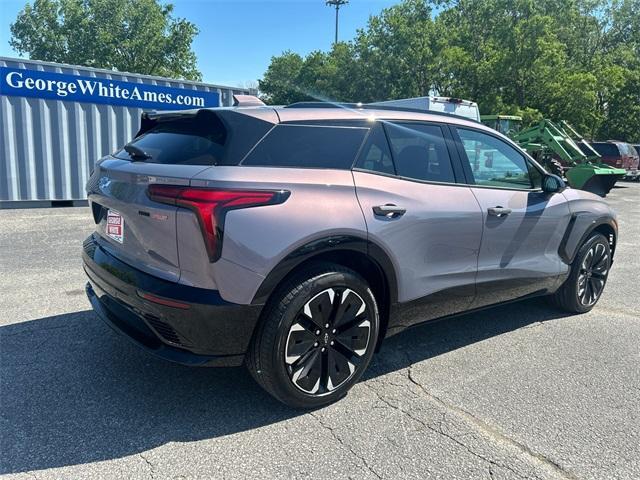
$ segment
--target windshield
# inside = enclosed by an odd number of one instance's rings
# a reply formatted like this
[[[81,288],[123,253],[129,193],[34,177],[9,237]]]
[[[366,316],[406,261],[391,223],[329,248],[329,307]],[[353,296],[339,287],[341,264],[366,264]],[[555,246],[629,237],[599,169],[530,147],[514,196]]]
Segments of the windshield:
[[[520,122],[509,119],[499,119],[499,127],[498,131],[506,135],[511,135],[517,133],[520,129]]]

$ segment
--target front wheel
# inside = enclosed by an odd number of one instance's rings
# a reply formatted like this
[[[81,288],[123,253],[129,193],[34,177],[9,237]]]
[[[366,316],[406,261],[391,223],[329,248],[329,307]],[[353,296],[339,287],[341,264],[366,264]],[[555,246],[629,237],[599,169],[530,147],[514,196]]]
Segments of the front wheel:
[[[277,292],[268,304],[247,356],[248,369],[260,385],[277,399],[288,405],[298,408],[315,408],[332,402],[342,397],[358,380],[368,365],[374,352],[379,330],[379,315],[376,300],[366,281],[354,271],[338,265],[325,263],[311,266],[305,274],[296,276]]]
[[[606,284],[611,264],[611,251],[609,243],[606,237],[599,233],[593,233],[581,247],[572,264],[569,276],[565,282],[551,297],[552,303],[567,311],[577,313],[584,313],[590,311],[599,300]]]

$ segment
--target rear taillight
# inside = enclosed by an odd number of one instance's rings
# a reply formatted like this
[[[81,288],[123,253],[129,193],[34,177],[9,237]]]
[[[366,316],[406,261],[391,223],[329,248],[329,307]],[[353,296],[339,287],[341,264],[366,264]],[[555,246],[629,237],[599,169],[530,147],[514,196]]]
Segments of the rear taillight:
[[[226,213],[230,210],[261,206],[281,204],[289,197],[290,192],[282,190],[235,190],[200,188],[153,184],[148,186],[148,195],[153,201],[188,208],[195,212],[199,222],[210,261],[215,262],[221,255],[224,224]]]

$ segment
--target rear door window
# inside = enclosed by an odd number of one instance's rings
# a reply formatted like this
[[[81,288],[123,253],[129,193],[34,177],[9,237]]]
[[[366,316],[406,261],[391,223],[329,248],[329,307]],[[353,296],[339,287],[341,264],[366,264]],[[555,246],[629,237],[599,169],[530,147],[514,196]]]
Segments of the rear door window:
[[[226,129],[218,117],[210,112],[204,111],[195,116],[179,117],[160,121],[154,126],[130,143],[145,153],[150,157],[143,161],[151,163],[190,165],[214,165],[223,157],[227,133]],[[114,154],[116,158],[140,161],[140,157],[133,158],[124,148]]]
[[[417,180],[450,183],[455,183],[454,172],[442,129],[439,125],[411,123],[387,123],[385,127],[393,155],[397,175]]]
[[[269,133],[249,154],[241,164],[248,166],[264,166],[310,168],[343,169],[350,169],[368,130],[367,128],[353,127],[318,126],[281,124],[274,127]]]

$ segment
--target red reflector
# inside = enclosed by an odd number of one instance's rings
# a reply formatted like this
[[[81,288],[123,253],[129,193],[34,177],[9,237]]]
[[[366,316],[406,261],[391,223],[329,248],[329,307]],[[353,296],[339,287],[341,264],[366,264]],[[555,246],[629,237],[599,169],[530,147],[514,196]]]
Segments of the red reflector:
[[[184,309],[189,309],[190,305],[188,304],[156,296],[152,294],[138,290],[137,293],[140,297],[151,302],[175,308]]]
[[[230,190],[184,187],[169,185],[151,184],[148,188],[149,197],[153,200],[162,203],[188,208],[195,212],[199,222],[209,257],[212,262],[220,258],[224,224],[226,212],[230,210],[268,205],[282,204],[289,196],[290,192],[282,190]]]

